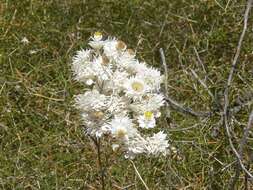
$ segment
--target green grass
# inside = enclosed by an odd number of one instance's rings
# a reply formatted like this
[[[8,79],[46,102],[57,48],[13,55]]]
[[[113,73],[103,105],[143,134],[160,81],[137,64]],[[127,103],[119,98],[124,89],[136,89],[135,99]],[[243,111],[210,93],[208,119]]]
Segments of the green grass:
[[[202,80],[208,75],[207,85],[219,102],[222,102],[224,87],[242,28],[245,1],[213,0],[191,0],[187,1],[173,0],[152,0],[148,1],[136,0],[129,1],[65,0],[0,0],[0,145],[0,189],[47,189],[100,189],[95,147],[89,139],[83,134],[78,113],[73,107],[73,96],[82,92],[81,85],[73,81],[70,69],[71,58],[78,49],[86,47],[89,36],[96,31],[101,31],[105,34],[116,36],[125,41],[129,47],[136,49],[140,59],[162,70],[158,48],[164,48],[169,69],[169,95],[178,101],[197,110],[219,110],[206,91],[191,74],[190,69],[194,70]],[[235,159],[230,149],[223,125],[217,125],[220,119],[218,115],[204,121],[187,115],[183,115],[172,109],[168,124],[164,121],[160,121],[160,127],[169,134],[172,145],[178,148],[178,155],[156,158],[137,157],[134,161],[144,180],[150,189],[226,189],[230,179],[234,172],[234,164],[230,165]],[[233,82],[231,97],[231,106],[237,105],[240,99],[244,100],[252,97],[253,81],[253,54],[251,25],[253,21],[250,17],[248,31],[245,37],[237,71]],[[103,156],[107,171],[106,175],[107,189],[116,189],[133,184],[129,189],[144,189],[130,162],[124,159],[120,153],[113,153],[109,144],[103,143]],[[248,114],[252,107],[248,106],[235,115],[233,130],[238,139],[234,139],[235,145],[241,136],[243,124],[247,123]],[[245,156],[252,164],[252,133]],[[197,49],[206,69],[207,75],[198,63],[193,48]],[[241,190],[244,186],[244,178],[242,174],[237,187]],[[198,123],[200,125],[188,130],[177,131],[174,130],[192,126]],[[26,45],[21,42],[24,36],[31,42]]]

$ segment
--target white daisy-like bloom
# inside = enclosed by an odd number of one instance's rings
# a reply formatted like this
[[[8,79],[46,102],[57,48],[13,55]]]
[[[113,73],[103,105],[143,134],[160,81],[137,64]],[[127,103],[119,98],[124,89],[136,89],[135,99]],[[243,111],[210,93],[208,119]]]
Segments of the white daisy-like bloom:
[[[115,39],[116,38],[112,38],[110,39],[109,37],[109,39],[105,41],[103,49],[105,54],[108,58],[112,58],[116,62],[123,53],[126,49],[127,47],[125,43],[123,41]]]
[[[96,110],[100,110],[107,107],[107,105],[108,97],[103,94],[101,94],[97,91],[99,90],[93,89],[95,90],[85,92],[84,94],[80,94],[75,97],[75,104],[76,108],[82,111]]]
[[[91,50],[89,49],[86,50],[82,49],[78,51],[77,51],[76,55],[73,57],[72,62],[73,60],[72,65],[75,72],[75,67],[79,67],[79,65],[83,65],[87,66],[87,63],[90,63],[91,54]]]
[[[95,74],[91,68],[92,64],[90,60],[91,58],[91,50],[82,50],[84,49],[77,51],[77,54],[73,57],[72,66],[72,70],[75,76],[75,80],[86,83],[88,80],[88,85],[93,83],[93,81]]]
[[[155,117],[153,112],[149,111],[145,111],[144,114],[139,116],[138,119],[139,127],[148,129],[150,128],[154,128],[156,124],[156,122]]]
[[[160,71],[156,69],[149,67],[148,69],[148,67],[144,70],[143,68],[139,68],[139,70],[137,74],[139,74],[151,88],[150,90],[156,92],[160,90],[160,85],[163,81],[163,75],[161,75]]]
[[[137,132],[137,130],[134,126],[131,119],[129,117],[125,116],[117,116],[109,123],[108,128],[109,128],[111,133],[114,138],[124,141],[128,141],[130,139],[128,138],[134,137]]]
[[[116,92],[119,93],[123,91],[124,89],[124,85],[126,80],[128,80],[129,75],[130,74],[125,71],[116,70],[112,75],[111,74],[110,80],[105,81],[104,86],[106,90],[110,90],[115,94]]]
[[[144,138],[139,135],[139,134],[132,140],[128,142],[126,157],[132,159],[138,154],[143,154],[143,153],[154,156],[164,155],[165,156],[170,153],[169,148],[170,146],[167,139],[167,135],[162,131],[159,132],[150,137]]]
[[[134,72],[135,74],[143,76],[146,71],[147,71],[148,67],[146,63],[144,62],[137,62],[133,69],[134,69]]]
[[[136,101],[131,104],[130,107],[131,110],[138,114],[141,113],[145,113],[147,110],[152,112],[156,118],[160,116],[160,112],[159,110],[164,104],[165,103],[164,96],[160,94],[148,94],[141,100],[143,101]]]
[[[133,73],[134,73],[136,65],[138,64],[138,62],[135,58],[135,52],[133,50],[129,49],[127,49],[127,50],[123,52],[121,56],[120,55],[116,61],[117,63],[118,69],[126,69],[128,72]]]
[[[110,76],[112,73],[110,65],[105,64],[105,60],[104,60],[103,56],[99,56],[95,58],[92,63],[91,68],[94,73],[94,74],[96,77],[100,82],[103,81],[107,80],[111,77]]]
[[[147,137],[147,141],[146,148],[147,154],[155,155],[156,156],[161,154],[166,155],[169,153],[169,146],[170,146],[167,139],[166,140],[167,136],[163,131],[161,131],[157,133],[150,137]]]
[[[103,36],[101,32],[95,32],[93,36],[92,38],[91,36],[91,40],[88,44],[93,48],[96,50],[98,50],[102,48],[104,44],[104,41],[102,40],[103,38]]]
[[[88,128],[88,129],[92,129],[93,131],[91,132],[94,132],[95,129],[95,132],[101,129],[100,127],[97,127],[103,125],[109,117],[105,112],[101,111],[92,110],[90,111],[83,111],[82,115],[81,113],[81,118],[84,123]]]
[[[135,63],[135,67],[133,67],[135,74],[143,78],[145,81],[149,86],[151,91],[159,91],[160,89],[160,85],[163,81],[164,78],[163,75],[161,75],[160,71],[154,68],[150,67],[149,68],[145,62]]]
[[[130,77],[130,78],[126,80],[124,85],[126,97],[127,96],[134,99],[132,100],[140,100],[147,92],[148,87],[147,86],[142,78],[136,77]]]
[[[134,138],[130,141],[128,141],[126,146],[125,149],[126,147],[126,152],[125,157],[130,159],[134,159],[136,155],[146,153],[147,148],[146,144],[147,144],[146,138],[145,140],[140,134],[137,134],[135,138]]]
[[[111,59],[112,57],[112,59],[116,59],[118,56],[118,51],[116,47],[117,45],[117,39],[113,38],[111,38],[107,39],[104,43],[104,48],[103,46],[104,54]]]
[[[110,96],[110,98],[108,98],[107,105],[107,110],[110,114],[115,115],[120,115],[125,116],[129,112],[128,108],[128,104],[130,104],[129,99],[125,98],[127,97],[114,96]]]

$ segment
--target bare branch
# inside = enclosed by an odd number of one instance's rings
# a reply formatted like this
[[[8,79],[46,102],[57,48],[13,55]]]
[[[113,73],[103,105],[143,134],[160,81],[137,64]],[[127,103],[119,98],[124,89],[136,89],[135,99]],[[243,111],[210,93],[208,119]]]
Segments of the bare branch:
[[[250,115],[249,118],[247,126],[244,130],[244,132],[243,137],[242,137],[239,145],[239,149],[238,153],[241,159],[243,159],[243,152],[244,146],[245,146],[247,142],[247,138],[249,134],[250,129],[253,123],[253,110],[252,110]],[[236,168],[236,172],[231,183],[231,187],[234,188],[235,185],[240,174],[241,169],[239,160]],[[245,177],[250,176],[252,179],[251,174],[250,175],[246,172],[244,172],[248,175],[245,175]]]
[[[237,61],[239,57],[243,40],[246,32],[247,28],[248,19],[249,15],[253,0],[248,0],[247,5],[244,16],[244,23],[243,30],[239,39],[238,45],[236,51],[236,53],[233,60],[232,65],[227,82],[227,84],[225,88],[224,97],[224,113],[223,111],[224,117],[224,121],[225,127],[229,142],[231,148],[233,152],[237,158],[239,164],[242,170],[244,170],[245,173],[252,178],[253,178],[252,174],[247,170],[242,161],[241,158],[240,154],[239,154],[234,146],[232,141],[232,137],[230,132],[229,115],[229,89],[232,83],[233,75],[235,71],[235,67],[236,67],[238,62]],[[235,185],[237,179],[234,179],[230,187],[230,189],[234,189],[234,185]]]
[[[164,72],[165,80],[164,78],[165,92],[165,97],[166,101],[170,104],[170,106],[179,111],[183,113],[184,113],[197,117],[208,117],[212,115],[212,113],[210,112],[196,112],[191,109],[192,108],[185,107],[169,97],[168,94],[168,70],[166,60],[164,54],[164,52],[162,48],[159,49],[159,50],[162,62],[164,68]]]
[[[164,52],[162,48],[159,49],[159,50],[162,62],[164,69],[164,73],[165,79],[164,77],[165,92],[165,96],[168,96],[167,92],[168,94],[168,69],[165,57]]]
[[[169,97],[166,97],[166,100],[170,105],[172,107],[178,111],[181,111],[179,112],[187,114],[197,117],[209,117],[213,114],[210,112],[197,112],[188,107],[185,107]]]
[[[242,156],[244,147],[247,142],[247,140],[249,133],[251,126],[252,128],[253,122],[253,110],[252,108],[251,114],[250,114],[247,126],[244,130],[244,133],[239,145],[239,153],[242,158]]]

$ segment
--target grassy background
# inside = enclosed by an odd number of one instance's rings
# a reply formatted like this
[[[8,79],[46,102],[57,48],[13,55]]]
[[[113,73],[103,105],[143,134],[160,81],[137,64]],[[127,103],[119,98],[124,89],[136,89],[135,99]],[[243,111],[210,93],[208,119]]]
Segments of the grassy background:
[[[68,0],[0,0],[0,140],[0,189],[100,189],[96,152],[92,143],[83,135],[78,114],[73,107],[73,95],[81,93],[82,87],[72,80],[69,63],[76,50],[87,46],[87,40],[94,31],[101,31],[107,35],[117,36],[126,42],[128,46],[137,50],[139,58],[162,70],[158,50],[162,47],[165,52],[169,70],[169,95],[178,101],[197,110],[219,110],[222,105],[223,91],[242,26],[245,1],[227,0],[154,0],[147,1],[137,0],[128,1]],[[181,114],[171,109],[171,118],[160,122],[160,127],[169,134],[173,146],[177,147],[178,155],[158,159],[139,157],[133,161],[150,189],[226,189],[230,178],[233,174],[235,159],[228,144],[223,125],[219,125],[219,114],[204,120]],[[252,18],[250,18],[249,25],[233,84],[231,96],[231,105],[235,106],[252,97],[253,77]],[[129,189],[144,189],[130,162],[124,159],[120,153],[113,153],[108,144],[103,143],[103,157],[107,170],[106,177],[107,189],[120,189],[129,185]],[[253,107],[247,106],[233,117],[233,134],[238,137],[233,140],[236,144],[247,121],[249,111]],[[201,79],[207,78],[206,83],[220,105],[215,104],[206,91],[192,75],[190,69],[194,70]],[[252,164],[252,133],[245,157]],[[198,62],[193,48],[197,49],[204,64],[205,70]],[[241,189],[246,185],[242,174],[237,188]],[[21,42],[24,36],[31,42],[26,45]],[[248,183],[249,189],[252,184]]]

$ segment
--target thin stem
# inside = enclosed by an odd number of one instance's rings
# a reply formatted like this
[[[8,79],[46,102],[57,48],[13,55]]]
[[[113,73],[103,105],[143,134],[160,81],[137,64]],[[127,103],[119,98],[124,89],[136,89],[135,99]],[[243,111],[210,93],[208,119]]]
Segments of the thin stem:
[[[232,136],[230,130],[230,122],[229,103],[229,92],[231,84],[232,84],[233,76],[236,67],[238,63],[238,59],[240,54],[242,44],[247,28],[249,14],[251,9],[253,0],[248,0],[244,15],[244,24],[242,32],[239,39],[236,51],[232,64],[225,89],[224,96],[224,123],[226,131],[230,146],[233,152],[237,159],[237,164],[236,173],[232,180],[232,181],[229,186],[229,189],[233,190],[239,177],[240,172],[241,168],[249,177],[253,178],[253,176],[247,169],[243,163],[241,154],[237,151],[232,141]]]
[[[97,159],[99,170],[100,175],[101,187],[102,190],[105,190],[105,181],[104,177],[105,179],[104,169],[102,163],[101,154],[102,156],[101,148],[101,144],[100,139],[98,139],[94,137],[91,137],[90,135],[90,137],[94,143],[96,147],[97,151]]]

